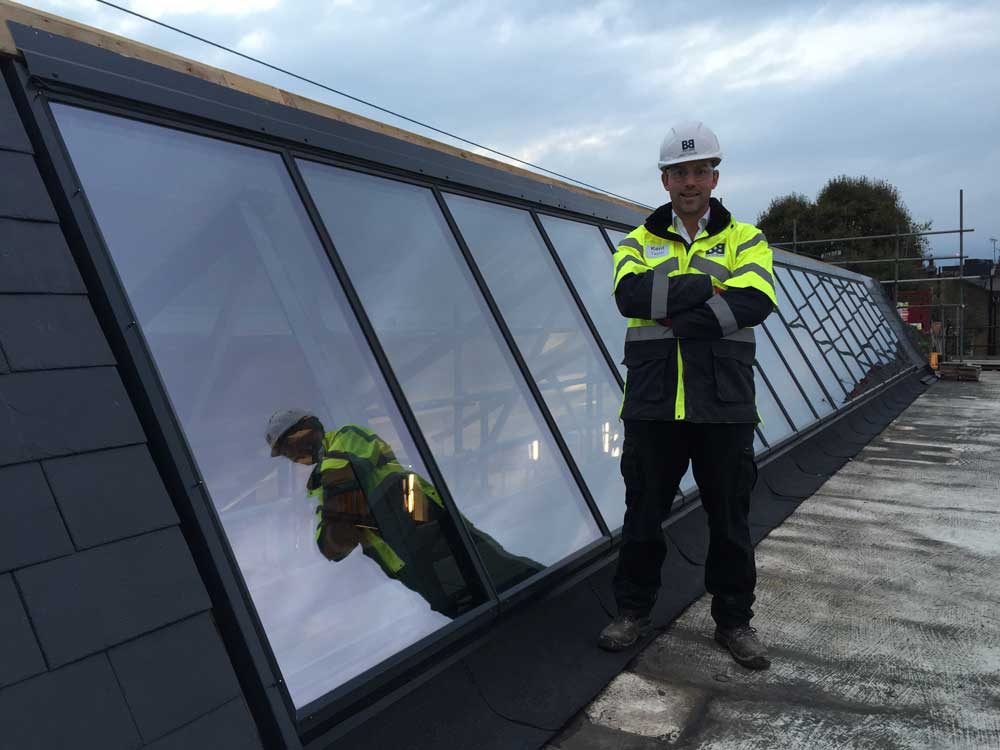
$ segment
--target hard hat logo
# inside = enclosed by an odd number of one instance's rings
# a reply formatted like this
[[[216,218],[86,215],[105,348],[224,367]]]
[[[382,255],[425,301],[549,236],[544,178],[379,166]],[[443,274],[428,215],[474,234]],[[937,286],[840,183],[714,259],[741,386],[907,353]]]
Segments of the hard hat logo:
[[[700,121],[692,121],[678,124],[671,128],[661,145],[658,166],[661,170],[673,165],[698,159],[711,160],[713,167],[718,166],[722,158],[722,151],[717,137],[713,131]]]

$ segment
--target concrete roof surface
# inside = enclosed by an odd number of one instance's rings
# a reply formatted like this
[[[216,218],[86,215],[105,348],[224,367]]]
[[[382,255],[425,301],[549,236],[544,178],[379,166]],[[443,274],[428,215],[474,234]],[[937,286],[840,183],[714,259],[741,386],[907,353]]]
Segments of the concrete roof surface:
[[[756,548],[759,580],[753,625],[771,649],[772,669],[755,673],[738,666],[713,641],[708,596],[702,597],[635,659],[549,746],[563,750],[674,748],[717,750],[863,748],[1000,749],[1000,432],[1000,373],[983,372],[981,383],[938,381]]]

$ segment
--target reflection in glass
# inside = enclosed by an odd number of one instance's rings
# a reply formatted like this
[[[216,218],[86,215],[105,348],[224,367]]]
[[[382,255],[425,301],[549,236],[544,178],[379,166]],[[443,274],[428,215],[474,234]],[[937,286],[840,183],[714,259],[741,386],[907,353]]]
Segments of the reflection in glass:
[[[622,393],[528,212],[469,198],[447,195],[447,203],[493,296],[610,530],[620,527],[624,516],[624,484],[619,468],[622,433],[618,417]]]
[[[821,278],[815,274],[795,270],[793,274],[800,284],[817,319],[823,327],[825,338],[830,344],[829,356],[835,363],[839,361],[849,375],[849,379],[844,382],[850,389],[862,379],[863,370],[855,359],[855,347],[846,339],[842,322],[834,320],[835,311],[821,284]]]
[[[835,407],[817,379],[779,314],[773,314],[764,322],[763,326],[773,339],[775,347],[781,352],[795,376],[805,392],[811,405],[821,418],[833,411]],[[764,335],[758,330],[758,340]]]
[[[789,435],[794,431],[778,405],[772,392],[755,365],[755,380],[756,402],[759,416],[761,421],[759,426],[769,444],[773,445]]]
[[[828,331],[832,329],[839,335],[837,349],[853,374],[857,382],[863,380],[867,363],[861,357],[861,345],[855,338],[850,328],[845,321],[835,301],[831,297],[829,285],[823,278],[812,279],[814,286],[814,294],[819,303],[823,315],[823,319]]]
[[[800,430],[813,422],[816,418],[774,346],[766,330],[758,330],[756,337],[756,356],[758,365],[767,376],[774,391],[792,420],[796,429]]]
[[[272,416],[266,433],[272,456],[282,456],[297,464],[314,466],[306,485],[308,495],[316,500],[316,541],[321,552],[329,561],[340,562],[356,549],[377,563],[385,575],[422,596],[434,611],[453,618],[460,612],[465,583],[456,567],[448,544],[461,545],[456,527],[437,489],[418,473],[402,465],[391,446],[369,429],[350,423],[329,432],[316,416],[295,410],[281,410]],[[465,520],[471,536],[492,569],[509,569],[512,576],[522,571],[539,569],[531,561],[508,554],[495,541]]]
[[[811,332],[807,326],[800,310],[804,302],[787,269],[783,266],[775,265],[775,275],[779,286],[789,303],[783,305],[773,314],[782,319],[804,353],[807,360],[813,367],[826,390],[834,400],[834,409],[843,403],[846,392],[821,351]]]
[[[448,545],[453,534],[426,524],[421,539],[435,548],[434,567],[443,591],[430,598],[406,584],[406,566],[390,574],[363,539],[333,565],[317,544],[313,501],[307,494],[310,467],[272,458],[263,437],[270,414],[293,405],[315,416],[334,435],[354,424],[360,432],[379,435],[379,446],[391,448],[397,472],[424,477],[426,473],[279,156],[272,153],[57,104],[53,108],[79,176],[240,569],[294,704],[302,707],[451,621],[451,617],[484,600],[462,548]],[[401,545],[394,553],[408,565],[409,554]],[[423,479],[419,486],[425,496],[434,491]]]
[[[612,358],[618,365],[621,376],[625,378],[626,368],[620,363],[623,358],[626,322],[617,309],[612,293],[612,251],[597,227],[573,221],[542,215],[540,219],[558,255]]]
[[[299,161],[302,172],[340,255],[459,509],[469,521],[511,553],[547,567],[601,537],[597,525],[535,403],[430,189],[311,162]],[[481,551],[483,563],[500,591],[520,582],[529,571],[511,570],[508,565],[491,567],[489,550]]]

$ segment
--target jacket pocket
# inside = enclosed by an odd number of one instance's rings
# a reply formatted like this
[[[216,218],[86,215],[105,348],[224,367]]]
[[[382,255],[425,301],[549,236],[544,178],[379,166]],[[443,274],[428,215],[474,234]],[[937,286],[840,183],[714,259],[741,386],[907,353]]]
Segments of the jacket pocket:
[[[666,395],[666,369],[668,360],[662,359],[649,359],[651,360],[631,361],[626,363],[628,368],[625,393],[628,399],[651,402],[662,401]]]
[[[755,355],[755,346],[751,343],[728,341],[714,341],[712,345],[713,364],[716,386],[716,396],[719,401],[729,403],[754,403],[754,376],[752,366]]]

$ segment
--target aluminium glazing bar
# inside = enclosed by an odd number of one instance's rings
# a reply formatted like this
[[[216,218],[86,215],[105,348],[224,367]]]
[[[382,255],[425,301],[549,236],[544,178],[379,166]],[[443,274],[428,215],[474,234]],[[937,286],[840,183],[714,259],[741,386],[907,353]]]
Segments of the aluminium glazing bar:
[[[789,325],[779,305],[775,311],[777,313],[778,319],[799,351],[810,372],[827,398],[831,406],[835,409],[835,402],[831,394],[815,369],[810,359]],[[775,273],[775,281],[777,285],[781,285],[781,281]],[[791,300],[785,292],[785,299],[791,304]],[[769,318],[774,319],[773,313]]]
[[[562,435],[546,401],[528,367],[510,329],[502,315],[496,302],[440,190],[434,188],[433,193],[439,207],[473,276],[479,290],[498,327],[524,381],[533,397],[542,416],[559,449],[561,455],[604,537],[610,540],[610,531]],[[506,592],[500,596],[508,598],[510,592]]]
[[[785,288],[785,283],[779,274],[776,280],[785,292],[785,296],[791,303],[803,325],[805,333],[812,338],[820,355],[824,360],[834,379],[843,391],[845,398],[849,390],[837,374],[837,370],[834,368],[831,360],[824,348],[816,338],[815,332],[810,330],[802,313],[802,309],[808,306],[808,300],[798,285],[791,268],[786,267],[786,277],[799,293],[799,295],[804,301],[802,307],[798,306]],[[831,403],[836,410],[838,401],[831,398]],[[824,385],[824,390],[829,395],[829,390]],[[813,308],[809,307],[811,313]]]
[[[802,395],[805,402],[817,420],[821,416],[811,402],[806,392],[793,369],[788,363],[783,352],[771,334],[763,323],[758,326],[771,342],[773,348],[778,355],[782,366],[787,370],[796,386]],[[794,336],[790,335],[793,340]]]
[[[532,210],[531,215],[537,229],[582,316],[592,337],[619,384],[624,390],[624,381],[614,360],[601,337],[593,321],[557,252],[536,212]],[[597,227],[607,241],[603,227]]]
[[[283,150],[282,157],[296,190],[341,285],[349,305],[366,340],[408,430],[430,475],[431,480],[456,523],[468,562],[472,564],[478,578],[478,582],[487,599],[496,602],[498,597],[467,530],[438,466],[384,351],[336,248],[291,153]]]
[[[818,307],[813,304],[813,300],[817,295],[814,293],[808,295],[799,283],[795,273],[790,273],[789,275],[796,286],[799,290],[800,294],[822,328],[824,320]],[[838,348],[835,343],[835,339],[831,336],[830,341],[830,351],[834,352],[841,362],[846,372],[850,375],[854,372],[848,364],[846,359]],[[806,277],[806,281],[811,285],[807,272],[802,272]],[[822,351],[822,346],[820,349],[829,362],[830,358],[826,353]],[[848,394],[855,384],[851,384],[851,389],[844,388]],[[815,288],[811,288],[809,292],[815,292]],[[843,339],[842,334],[839,338]],[[822,332],[826,333],[824,328]]]

